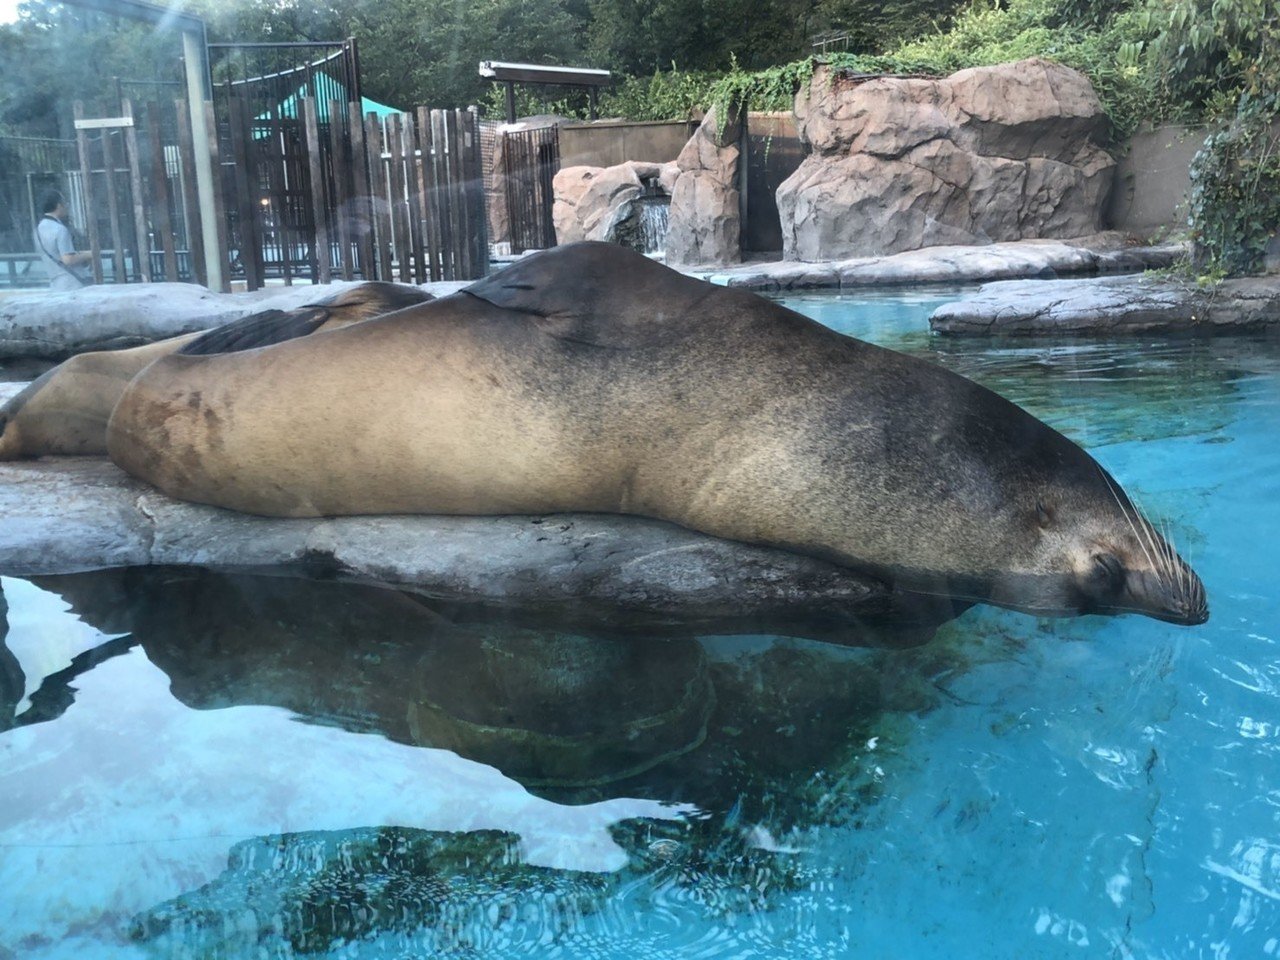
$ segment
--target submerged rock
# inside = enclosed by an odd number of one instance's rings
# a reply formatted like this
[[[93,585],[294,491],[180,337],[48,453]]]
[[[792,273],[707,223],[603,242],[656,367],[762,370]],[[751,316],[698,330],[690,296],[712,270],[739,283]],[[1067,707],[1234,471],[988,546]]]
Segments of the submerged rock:
[[[936,309],[929,322],[934,331],[958,335],[1041,335],[1084,332],[1125,334],[1161,331],[1205,332],[1259,328],[1280,323],[1280,276],[1241,278],[1203,287],[1188,281],[1148,275],[1050,281],[1009,281],[986,284],[976,294]]]

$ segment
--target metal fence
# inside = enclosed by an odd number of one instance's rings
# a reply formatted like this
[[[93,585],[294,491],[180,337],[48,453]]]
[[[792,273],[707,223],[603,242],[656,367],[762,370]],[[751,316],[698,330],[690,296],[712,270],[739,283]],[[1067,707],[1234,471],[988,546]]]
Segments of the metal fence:
[[[505,180],[506,202],[510,225],[510,236],[513,254],[535,249],[546,249],[557,245],[552,213],[554,200],[553,179],[560,166],[558,131],[555,126],[528,130],[507,132],[502,135],[502,152],[501,169]]]

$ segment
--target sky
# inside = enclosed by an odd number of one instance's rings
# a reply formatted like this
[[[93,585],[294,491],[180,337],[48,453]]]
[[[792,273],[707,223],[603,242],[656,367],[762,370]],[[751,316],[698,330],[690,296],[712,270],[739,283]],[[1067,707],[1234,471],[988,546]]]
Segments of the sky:
[[[0,23],[9,23],[17,20],[17,7],[20,0],[0,0]]]

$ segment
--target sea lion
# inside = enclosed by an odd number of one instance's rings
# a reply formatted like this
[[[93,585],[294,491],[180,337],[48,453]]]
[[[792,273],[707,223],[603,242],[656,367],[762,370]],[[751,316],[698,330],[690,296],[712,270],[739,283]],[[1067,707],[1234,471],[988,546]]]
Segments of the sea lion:
[[[361,324],[247,352],[204,354],[200,339],[153,363],[129,385],[110,419],[107,448],[117,465],[176,497],[269,516],[405,513],[487,514],[592,511],[640,514],[730,539],[784,548],[841,563],[906,591],[988,602],[1042,615],[1136,612],[1191,625],[1208,618],[1203,585],[1100,465],[1080,447],[999,395],[936,365],[844,336],[762,297],[698,281],[617,246],[586,242],[533,255],[453,296]]]
[[[88,352],[73,357],[47,372],[0,407],[0,461],[51,455],[106,455],[106,421],[128,382],[155,359],[170,354],[204,334],[222,350],[247,349],[350,324],[432,300],[432,295],[412,286],[380,282],[369,282],[345,289],[332,296],[292,311],[266,310],[211,330],[184,335],[130,349]]]

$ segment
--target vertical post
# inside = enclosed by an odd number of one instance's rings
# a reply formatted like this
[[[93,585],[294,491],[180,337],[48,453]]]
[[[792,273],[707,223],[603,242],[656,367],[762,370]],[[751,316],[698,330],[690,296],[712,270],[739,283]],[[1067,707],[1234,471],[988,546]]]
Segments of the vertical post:
[[[210,289],[226,292],[230,290],[228,263],[227,213],[218,139],[214,136],[208,140],[208,161],[211,167],[210,186],[207,196],[202,193],[201,202],[202,226],[204,231],[208,284]],[[206,100],[201,106],[205,129],[216,131],[216,120],[212,101]],[[212,209],[212,225],[205,211],[206,205]],[[197,172],[202,159],[199,152],[197,139]],[[211,234],[213,238],[213,249],[208,246]]]
[[[101,246],[99,237],[92,184],[92,167],[88,137],[85,130],[77,129],[76,136],[80,165],[87,232],[92,256],[92,269],[95,283],[101,284],[103,280],[103,273],[101,261]],[[79,120],[85,119],[83,101],[76,100],[73,105],[74,119]]]
[[[514,81],[507,81],[505,93],[506,99],[507,123],[514,124],[516,120],[516,114],[514,88]]]
[[[152,281],[150,254],[150,241],[146,216],[136,126],[131,124],[125,128],[125,145],[130,177],[137,258],[137,262],[141,280],[148,283]],[[122,105],[124,115],[132,120],[134,116],[131,101],[124,98]]]
[[[174,282],[179,280],[177,257],[170,205],[171,201],[165,152],[161,134],[161,116],[159,103],[149,102],[146,109],[152,168],[152,184],[153,216],[162,246],[165,279]]]
[[[598,88],[592,85],[589,89],[589,119],[594,122],[598,117]]]
[[[316,281],[327,285],[331,279],[331,255],[325,198],[323,170],[321,162],[316,98],[309,95],[301,100],[304,113],[314,227],[314,258],[317,265]]]
[[[357,242],[360,272],[363,279],[370,280],[376,276],[373,250],[374,228],[368,158],[365,143],[365,135],[359,101],[352,101],[349,106],[348,121],[350,144],[353,163],[354,187],[352,214],[358,229]]]
[[[200,209],[199,221],[201,228],[205,283],[211,290],[226,290],[224,266],[225,241],[225,222],[219,222],[223,215],[217,156],[216,127],[210,110],[206,110],[210,95],[205,58],[204,37],[190,31],[183,31],[183,50],[195,163],[195,176]]]
[[[343,117],[343,103],[336,99],[329,99],[330,160],[332,172],[333,194],[331,200],[339,246],[339,259],[343,279],[348,281],[354,278],[350,216],[350,209],[354,203],[354,192],[351,188],[352,165],[346,132],[347,126]]]
[[[184,220],[191,273],[198,284],[207,285],[207,264],[204,252],[200,199],[197,188],[192,128],[187,103],[183,100],[176,100],[174,104],[176,114],[183,200]]]

